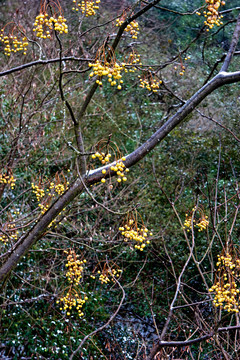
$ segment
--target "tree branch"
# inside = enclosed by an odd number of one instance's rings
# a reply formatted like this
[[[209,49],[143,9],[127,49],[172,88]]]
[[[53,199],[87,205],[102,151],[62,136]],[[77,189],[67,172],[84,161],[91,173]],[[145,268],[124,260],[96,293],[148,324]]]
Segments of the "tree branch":
[[[233,55],[235,51],[239,40],[240,32],[240,13],[237,20],[237,23],[235,29],[230,46],[230,47],[227,54],[221,69],[220,72],[226,72],[229,66]]]
[[[223,332],[227,332],[240,329],[240,326],[228,326],[230,327],[226,327],[218,328],[217,330],[200,337],[191,340],[179,341],[163,341],[159,342],[156,346],[151,352],[147,359],[148,360],[153,360],[155,356],[159,351],[161,348],[166,347],[183,347],[202,342],[207,340],[215,336],[219,333]]]
[[[56,59],[40,60],[32,61],[32,62],[21,65],[10,69],[2,72],[0,72],[0,77],[8,75],[18,71],[21,71],[27,68],[39,65],[46,65],[52,63],[56,63],[60,61],[60,58],[54,58]],[[93,61],[93,59],[79,58],[72,56],[68,56],[70,57],[64,57],[63,56],[62,61],[77,61],[86,62]]]
[[[55,30],[55,35],[59,44],[59,52],[60,56],[59,61],[59,88],[61,99],[66,106],[68,110],[74,125],[74,129],[77,146],[80,153],[85,153],[84,143],[83,140],[81,127],[79,123],[78,123],[76,119],[72,108],[69,102],[66,98],[63,91],[62,81],[63,77],[62,66],[62,44],[60,39],[56,31]],[[78,158],[80,165],[80,170],[81,174],[85,174],[86,172],[86,157],[83,155],[79,155]]]

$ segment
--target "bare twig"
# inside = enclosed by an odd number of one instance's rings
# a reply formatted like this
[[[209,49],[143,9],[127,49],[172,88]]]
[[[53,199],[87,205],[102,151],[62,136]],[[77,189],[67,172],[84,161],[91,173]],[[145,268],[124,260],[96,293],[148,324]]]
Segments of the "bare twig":
[[[80,344],[75,351],[74,350],[69,359],[70,360],[72,360],[74,356],[78,353],[87,339],[93,336],[104,329],[105,328],[111,323],[118,313],[124,301],[125,297],[125,292],[123,288],[119,282],[115,277],[114,279],[116,283],[117,283],[120,288],[122,292],[122,297],[120,302],[116,310],[105,324],[95,330],[89,334],[84,337]]]
[[[0,77],[8,75],[18,71],[21,71],[27,68],[40,65],[46,65],[52,63],[58,63],[60,60],[60,58],[54,58],[56,59],[38,60],[34,61],[9,69],[5,71],[0,72]],[[88,62],[93,61],[93,59],[79,58],[72,56],[67,56],[69,57],[64,57],[63,56],[62,61],[69,61]]]

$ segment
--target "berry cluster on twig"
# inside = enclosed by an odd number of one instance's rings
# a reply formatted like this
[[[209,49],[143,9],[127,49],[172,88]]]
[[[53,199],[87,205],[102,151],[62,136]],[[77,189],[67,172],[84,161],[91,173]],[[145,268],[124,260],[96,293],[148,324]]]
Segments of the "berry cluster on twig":
[[[79,295],[79,288],[78,286],[83,276],[84,266],[87,260],[79,260],[79,254],[78,256],[72,248],[68,251],[63,251],[68,254],[67,259],[68,260],[66,266],[68,270],[66,274],[67,279],[70,284],[70,286],[65,296],[61,296],[59,300],[57,300],[57,304],[62,303],[60,310],[66,312],[66,316],[70,316],[73,308],[76,308],[79,317],[83,317],[84,315],[82,308],[85,303],[89,298],[84,294]]]
[[[2,42],[5,47],[4,48],[4,54],[8,56],[10,56],[12,52],[13,53],[22,52],[24,56],[25,55],[29,44],[27,38],[24,34],[25,34],[25,30],[20,26],[17,26],[15,23],[11,22],[7,24],[6,24],[4,28],[0,30],[0,42]]]
[[[216,306],[228,311],[238,313],[240,306],[240,300],[239,295],[240,291],[237,287],[237,282],[239,282],[240,270],[240,261],[237,254],[234,255],[230,252],[226,252],[218,256],[217,267],[217,271],[215,280],[215,284],[208,291],[214,294],[214,298],[213,302]]]
[[[92,16],[96,14],[96,11],[94,11],[99,9],[98,3],[99,5],[100,1],[101,0],[94,0],[96,1],[90,0],[73,0],[74,6],[72,9],[74,11],[79,11],[84,15],[87,17]]]
[[[137,39],[138,34],[140,29],[139,30],[139,25],[137,21],[135,20],[134,20],[128,24],[124,30],[126,32],[130,33],[132,39]],[[127,17],[127,16],[126,12],[124,12],[121,17],[116,20],[116,27],[120,27],[125,21]]]
[[[153,75],[149,70],[148,72],[142,79],[140,76],[139,82],[140,80],[140,85],[138,85],[142,88],[145,88],[150,91],[155,92],[159,89],[161,84],[162,84],[162,80],[160,80]]]
[[[0,173],[0,184],[5,184],[10,186],[12,190],[15,188],[16,180],[13,175],[11,170],[9,169],[4,173]]]
[[[124,238],[124,241],[130,244],[135,243],[134,248],[138,250],[143,251],[146,245],[150,244],[150,242],[148,238],[153,235],[151,231],[150,233],[147,227],[146,227],[141,218],[141,223],[140,225],[138,219],[139,214],[136,213],[128,214],[128,217],[126,223],[122,226],[119,227],[119,230]]]
[[[59,32],[61,34],[68,33],[68,27],[66,23],[66,20],[63,14],[63,11],[58,0],[55,1],[51,0],[47,1],[45,0],[41,5],[40,13],[35,19],[33,31],[36,32],[36,36],[43,39],[51,38],[52,32],[55,31]],[[49,16],[48,12],[49,10],[52,16]]]
[[[108,77],[108,80],[112,87],[117,85],[117,89],[121,90],[121,85],[123,82],[121,73],[123,69],[123,66],[119,63],[117,61],[113,50],[110,46],[107,51],[104,44],[103,46],[101,46],[96,55],[95,62],[93,63],[89,63],[89,67],[93,68],[91,74],[90,72],[90,77],[97,76],[96,82],[99,86],[103,86],[102,79],[104,77]]]
[[[115,278],[119,278],[122,272],[122,270],[118,268],[118,266],[114,263],[115,264],[104,263],[104,265],[102,269],[97,271],[97,275],[99,280],[101,283],[102,284],[107,284],[111,282],[115,282]],[[92,276],[91,274],[91,278],[94,279],[97,277],[93,274]]]
[[[112,155],[110,151],[114,152],[114,157],[115,157],[113,165],[109,169],[113,171],[117,174],[117,182],[119,183],[127,181],[126,173],[128,173],[129,169],[125,166],[124,161],[126,161],[126,157],[122,156],[116,144],[114,144],[117,149],[117,153],[114,149],[112,145],[112,142],[109,140],[108,142],[104,141],[100,141],[97,145],[98,150],[93,154],[91,156],[93,160],[97,159],[104,165],[108,164]],[[107,170],[103,168],[102,173],[103,175],[107,174]],[[102,178],[100,182],[105,183],[106,182],[106,178]]]
[[[200,232],[204,230],[206,230],[209,225],[209,223],[208,216],[206,216],[201,208],[202,207],[194,207],[189,215],[187,212],[185,215],[186,217],[184,222],[183,229],[187,229],[189,232],[192,226],[192,221],[194,227],[198,228],[199,233]],[[193,219],[193,215],[194,213],[194,217]]]
[[[68,188],[69,183],[66,179],[62,172],[61,174],[56,173],[54,181],[51,181],[50,184],[43,186],[42,181],[43,180],[39,179],[39,183],[37,184],[32,183],[32,191],[35,195],[38,203],[38,207],[41,209],[41,213],[42,215],[48,210],[53,199],[63,194]],[[58,221],[55,219],[47,226],[50,227],[55,223]],[[60,211],[59,215],[60,217],[62,213]]]
[[[225,5],[225,1],[213,0],[205,0],[207,9],[203,11],[203,14],[206,19],[204,23],[208,28],[207,29],[208,32],[210,28],[211,30],[214,26],[215,25],[219,26],[223,24],[221,21],[221,20],[223,16],[219,14],[219,9],[221,5],[223,6]],[[201,14],[199,11],[195,13],[200,16]]]

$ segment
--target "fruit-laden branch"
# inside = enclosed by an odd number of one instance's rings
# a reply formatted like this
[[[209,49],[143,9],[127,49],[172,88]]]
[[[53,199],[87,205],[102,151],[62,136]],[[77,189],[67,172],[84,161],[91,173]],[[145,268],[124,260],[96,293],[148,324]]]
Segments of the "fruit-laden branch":
[[[150,3],[132,16],[125,21],[120,27],[112,47],[115,50],[119,42],[124,31],[124,30],[130,22],[139,17],[153,7],[159,2],[162,0],[154,0],[154,1]],[[13,73],[19,71],[23,70],[27,68],[39,65],[46,65],[52,63],[59,62],[61,58],[57,58],[53,59],[41,60],[41,59],[24,64],[4,71],[0,72],[0,77],[8,75]],[[73,61],[90,62],[94,59],[78,58],[73,56],[70,56],[66,57],[62,57],[61,60],[64,61]],[[86,34],[86,32],[82,34],[82,35]]]
[[[122,23],[113,42],[112,47],[113,51],[115,51],[120,41],[124,31],[127,26],[134,20],[138,18],[149,10],[153,7],[159,2],[162,0],[154,0],[139,11],[137,12]],[[79,111],[77,116],[78,122],[80,125],[82,119],[89,104],[99,85],[95,82],[91,88],[82,106]]]
[[[63,195],[61,196],[26,234],[20,238],[13,248],[11,252],[7,254],[7,257],[5,262],[0,269],[0,281],[5,281],[20,260],[35,243],[46,233],[48,226],[67,205],[73,201],[84,189],[83,180],[86,186],[89,186],[98,182],[104,177],[115,176],[115,172],[110,169],[113,163],[104,167],[107,173],[103,175],[102,171],[103,167],[85,174],[82,179],[77,179]],[[125,166],[130,167],[137,163],[144,157],[179,124],[199,105],[199,103],[215,90],[223,85],[235,83],[240,81],[240,71],[229,73],[221,71],[217,75],[199,90],[161,127],[143,144],[126,157]],[[239,25],[240,21],[240,17],[239,15],[236,27],[238,31],[234,30],[233,41],[235,46],[230,45],[230,50],[228,51],[234,52],[237,45],[236,36],[239,37],[240,29]]]
[[[116,173],[110,169],[113,163],[97,169],[85,174],[82,179],[84,180],[77,179],[70,187],[49,209],[38,221],[17,243],[13,248],[10,254],[0,269],[0,281],[3,281],[10,273],[21,259],[33,245],[35,243],[46,233],[48,226],[66,206],[74,200],[84,189],[83,180],[86,186],[89,186],[98,183],[104,177],[112,177],[116,175]],[[215,90],[223,85],[235,83],[240,81],[240,71],[231,73],[221,72],[193,95],[179,110],[142,145],[126,157],[125,166],[130,167],[137,163],[144,157],[179,124],[196,108],[199,103]],[[106,169],[106,175],[102,173],[103,168]]]
[[[83,189],[83,185],[81,181],[77,180],[63,198],[62,196],[37,223],[34,227],[17,242],[6,256],[7,259],[0,270],[0,281],[7,279],[11,271],[33,244],[43,236],[47,229],[49,224],[52,222],[65,206],[73,200]],[[161,0],[153,0],[153,1],[124,21],[120,27],[112,47],[114,51],[117,47],[124,31],[128,24],[146,12],[159,2]],[[78,114],[78,120],[74,126],[77,142],[81,135],[81,120],[99,84],[94,83],[89,92]],[[19,71],[32,66],[54,62],[60,62],[64,60],[75,60],[74,57],[61,58],[61,55],[59,59],[41,60],[22,65],[18,67],[10,69],[4,72],[0,73],[0,76],[8,75],[14,72]],[[69,103],[68,111],[69,110],[74,120],[76,119],[73,113],[71,113],[72,109]],[[84,149],[82,138],[81,137],[80,142],[82,149]],[[60,76],[62,76],[61,71],[60,72]]]
[[[76,124],[74,124],[74,128],[75,136],[78,148],[80,152],[84,153],[84,144],[81,127],[82,125],[82,120],[88,106],[96,91],[98,87],[97,81],[95,82],[88,93],[85,100],[82,105],[77,115],[76,119]],[[138,18],[149,10],[162,0],[153,0],[153,1],[124,21],[120,27],[114,40],[112,47],[113,51],[115,51],[122,37],[124,31],[128,25],[134,20]],[[80,169],[82,176],[86,169],[86,156],[79,156]],[[59,38],[57,37],[60,44],[61,45]],[[70,107],[69,103],[68,109],[68,111]],[[59,75],[62,77],[62,74]],[[61,62],[60,65],[61,68]]]

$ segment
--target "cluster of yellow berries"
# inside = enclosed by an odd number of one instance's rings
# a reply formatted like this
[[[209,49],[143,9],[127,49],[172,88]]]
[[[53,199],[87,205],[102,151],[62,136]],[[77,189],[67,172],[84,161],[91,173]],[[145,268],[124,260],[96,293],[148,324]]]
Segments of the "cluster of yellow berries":
[[[187,231],[191,231],[189,230],[191,227],[191,225],[192,217],[187,214],[185,214],[186,217],[184,222],[183,229],[187,229]]]
[[[3,235],[0,235],[0,242],[3,242],[5,245],[8,241],[8,238],[5,234],[1,234]]]
[[[47,192],[49,192],[49,196],[56,196],[56,194],[61,195],[68,189],[69,184],[68,180],[67,182],[64,176],[63,177],[63,182],[61,182],[61,180],[58,174],[57,173],[55,177],[56,179],[56,184],[53,182],[50,183],[49,189],[47,189]],[[53,190],[54,192],[50,194],[50,190]]]
[[[49,189],[51,190],[53,189],[58,195],[62,195],[67,189],[69,184],[67,181],[67,187],[65,184],[61,183],[57,183],[56,185],[52,182],[51,181]]]
[[[206,216],[202,218],[196,223],[196,221],[197,220],[193,219],[194,227],[198,227],[199,228],[198,231],[200,232],[207,229],[208,225],[209,225],[209,221],[207,219],[208,217]],[[192,217],[187,214],[186,213],[186,217],[183,228],[186,229],[188,230],[186,231],[191,231],[189,230],[191,227],[191,223]]]
[[[117,85],[117,89],[121,91],[121,85],[123,82],[121,78],[122,78],[121,71],[123,70],[123,66],[114,61],[115,62],[107,62],[103,63],[99,60],[95,60],[97,61],[94,63],[89,63],[89,67],[92,67],[92,72],[90,73],[90,77],[92,77],[97,74],[98,78],[96,81],[97,84],[101,86],[103,85],[102,80],[102,76],[107,76],[111,86],[113,86]]]
[[[84,314],[82,308],[85,303],[88,299],[87,295],[80,296],[76,288],[74,287],[78,286],[82,278],[83,273],[84,269],[84,265],[86,262],[86,260],[78,260],[79,255],[76,254],[74,250],[70,249],[69,251],[63,251],[68,254],[67,259],[68,261],[66,265],[68,269],[66,276],[70,284],[70,287],[65,296],[63,296],[55,303],[59,304],[60,302],[64,304],[60,309],[62,311],[66,311],[67,316],[71,315],[72,308],[76,308],[79,317],[82,317]]]
[[[146,78],[144,79],[140,78],[140,85],[138,85],[142,88],[145,88],[150,91],[157,92],[157,91],[162,83],[162,81],[161,80],[153,79],[151,76],[150,78]]]
[[[70,289],[65,296],[62,297],[58,300],[56,302],[58,305],[61,301],[63,304],[60,308],[61,311],[66,311],[66,315],[69,316],[71,315],[71,310],[74,308],[76,308],[79,317],[83,317],[84,315],[82,308],[85,303],[88,299],[88,297],[84,295],[82,297],[75,291],[71,288]]]
[[[110,153],[98,152],[99,151],[95,152],[96,153],[92,154],[92,157],[91,155],[92,159],[94,159],[98,158],[104,166],[106,164],[110,161],[111,154]]]
[[[200,232],[207,229],[207,228],[209,224],[208,217],[206,216],[202,218],[196,223],[196,227],[200,228],[197,230]]]
[[[222,22],[220,21],[223,16],[221,15],[219,15],[219,9],[220,5],[224,6],[225,5],[225,1],[213,0],[206,0],[207,6],[207,11],[205,11],[203,12],[204,16],[206,19],[204,23],[208,27],[207,31],[209,31],[210,28],[211,30],[214,26],[215,25],[219,26],[222,25]],[[196,14],[200,16],[201,14],[200,12],[196,12]]]
[[[238,289],[236,284],[235,279],[239,277],[240,265],[240,260],[234,260],[231,254],[227,253],[224,255],[218,255],[218,260],[216,266],[218,267],[218,271],[217,276],[218,280],[208,291],[214,293],[214,300],[213,302],[217,308],[219,306],[221,307],[229,312],[233,312],[238,313],[239,309],[240,302],[239,295],[240,290]]]
[[[58,17],[52,16],[48,19],[48,13],[46,12],[44,13],[40,13],[35,19],[33,31],[36,32],[36,36],[43,39],[50,38],[51,38],[51,33],[53,30],[57,31],[61,34],[64,33],[68,33],[68,27],[66,23],[66,18],[65,20],[64,16],[60,15]]]
[[[123,156],[122,158],[116,161],[115,165],[111,166],[111,168],[110,169],[115,172],[118,176],[117,181],[119,183],[121,183],[121,181],[127,181],[127,177],[126,177],[125,173],[129,172],[129,171],[128,167],[127,169],[124,163],[122,162],[126,160],[125,156],[124,158]],[[103,174],[107,173],[106,172],[105,168],[103,171],[102,169]],[[104,180],[106,179],[101,179]]]
[[[107,274],[102,274],[102,272],[99,276],[99,280],[103,285],[105,283],[106,284],[111,281],[110,280],[110,279]]]
[[[135,72],[137,69],[136,65],[142,65],[140,59],[140,55],[133,51],[132,50],[128,57],[124,62],[117,62],[114,51],[111,47],[108,47],[108,51],[104,46],[101,46],[96,54],[96,58],[94,63],[89,63],[89,67],[93,68],[91,73],[89,77],[98,76],[96,83],[101,86],[103,85],[102,80],[103,76],[108,77],[108,82],[113,86],[117,86],[117,89],[121,90],[123,82],[122,77],[122,72],[128,73],[129,72]]]
[[[7,244],[9,240],[10,241],[16,241],[18,237],[19,231],[15,229],[15,224],[7,224],[3,229],[5,233],[1,233],[1,230],[0,233],[0,242]]]
[[[111,280],[114,281],[114,277],[119,277],[122,271],[121,269],[117,269],[117,270],[113,268],[108,268],[108,269],[101,273],[102,272],[98,271],[99,276],[99,280],[103,285],[104,283],[106,284],[110,282]]]
[[[98,270],[97,273],[99,280],[102,284],[106,284],[112,281],[114,282],[114,278],[117,278],[121,276],[122,270],[120,269],[116,269],[106,264],[104,264],[104,267],[102,271]],[[97,277],[95,275],[91,275],[91,278],[94,279]]]
[[[100,9],[99,8],[98,4],[100,3],[100,0],[94,0],[96,1],[90,0],[92,1],[86,0],[73,0],[75,7],[72,8],[73,11],[81,11],[86,17],[95,15],[96,13],[95,9],[96,10]]]
[[[0,174],[0,184],[3,183],[1,184],[6,184],[10,185],[11,189],[14,189],[15,187],[16,180],[11,173],[10,175],[4,174]]]
[[[39,203],[44,196],[45,196],[45,192],[44,189],[43,189],[39,186],[34,184],[34,183],[31,184],[32,188],[32,191],[35,195],[37,199],[37,200]]]
[[[232,257],[233,256],[228,253],[227,252],[226,256],[221,255],[223,256],[218,255],[218,261],[216,265],[217,267],[224,266],[232,270],[236,267],[238,271],[240,268],[240,260],[238,259],[236,259],[235,264]],[[235,272],[232,272],[233,275],[236,275]],[[224,276],[226,276],[225,274]]]
[[[49,197],[54,197],[57,195],[62,195],[68,188],[69,183],[68,181],[66,182],[64,177],[64,183],[61,183],[61,181],[57,173],[56,176],[56,184],[53,182],[50,183],[49,187],[45,190],[39,186],[34,184],[34,183],[31,184],[32,188],[32,192],[34,193],[36,197],[38,202],[40,202],[47,192]],[[39,206],[40,208],[42,207],[40,206]]]
[[[77,285],[79,284],[81,279],[82,279],[83,269],[84,271],[84,265],[86,262],[86,260],[80,260],[78,259],[79,255],[76,255],[75,251],[74,250],[70,250],[67,257],[68,262],[67,262],[66,266],[68,269],[66,276],[69,282],[74,284]]]
[[[50,184],[45,190],[40,186],[33,183],[31,184],[32,188],[32,191],[35,195],[37,199],[38,205],[38,206],[41,210],[41,214],[43,215],[49,208],[51,202],[54,197],[58,195],[62,195],[68,188],[69,183],[63,176],[64,180],[63,184],[58,174],[58,172],[55,176],[56,183],[52,182]],[[52,227],[58,220],[57,219],[53,219],[51,223],[48,226],[48,228]],[[45,196],[47,193],[48,197],[43,201],[42,200]],[[60,217],[62,213],[60,211],[59,215]],[[65,210],[64,208],[63,211]]]
[[[150,244],[150,241],[146,238],[149,236],[153,236],[152,232],[151,231],[148,235],[149,230],[145,227],[143,227],[139,228],[135,220],[134,219],[130,219],[124,226],[120,227],[119,226],[119,230],[124,237],[124,241],[127,242],[132,241],[132,240],[137,242],[134,247],[138,250],[143,251],[146,245],[146,244]]]
[[[199,232],[206,230],[209,224],[208,216],[205,216],[202,210],[199,207],[198,211],[199,211],[201,215],[200,219],[197,220],[193,219],[193,223],[194,227],[197,227]],[[196,207],[194,207],[190,215],[186,213],[185,215],[186,217],[184,222],[183,229],[187,229],[187,231],[190,231],[191,227],[192,219],[192,213],[196,211]]]
[[[132,20],[134,21],[130,22],[124,30],[125,31],[129,33],[132,37],[132,39],[137,39],[137,38],[139,31],[139,25],[137,21],[136,20]],[[124,14],[121,18],[116,20],[116,26],[119,27],[121,26],[126,19],[126,17]]]
[[[126,161],[126,157],[121,157],[120,159],[116,160],[110,168],[112,171],[116,172],[117,176],[117,182],[119,183],[127,181],[127,178],[125,173],[129,173],[129,169],[125,167],[124,161]],[[98,145],[99,148],[101,144],[101,152],[100,150],[91,155],[92,159],[97,159],[104,165],[108,164],[112,155],[109,151],[109,144],[107,146],[102,144],[102,140]],[[106,169],[102,169],[102,173],[104,176],[107,172],[107,170]],[[102,177],[101,181],[102,183],[106,183],[106,179]],[[120,152],[118,148],[117,151],[120,156]],[[103,151],[103,150],[105,146],[105,151]],[[110,146],[112,150],[114,149]]]
[[[8,35],[4,34],[4,30],[2,29],[0,32],[0,40],[4,45],[4,54],[10,57],[11,53],[15,53],[21,51],[22,51],[25,56],[26,54],[27,48],[29,43],[28,42],[27,38],[24,36],[18,36],[11,34]]]
[[[134,51],[133,50],[130,54],[126,63],[123,62],[122,65],[126,73],[129,72],[135,72],[137,70],[136,65],[142,65],[140,57],[141,56]],[[128,66],[126,69],[126,65]]]

